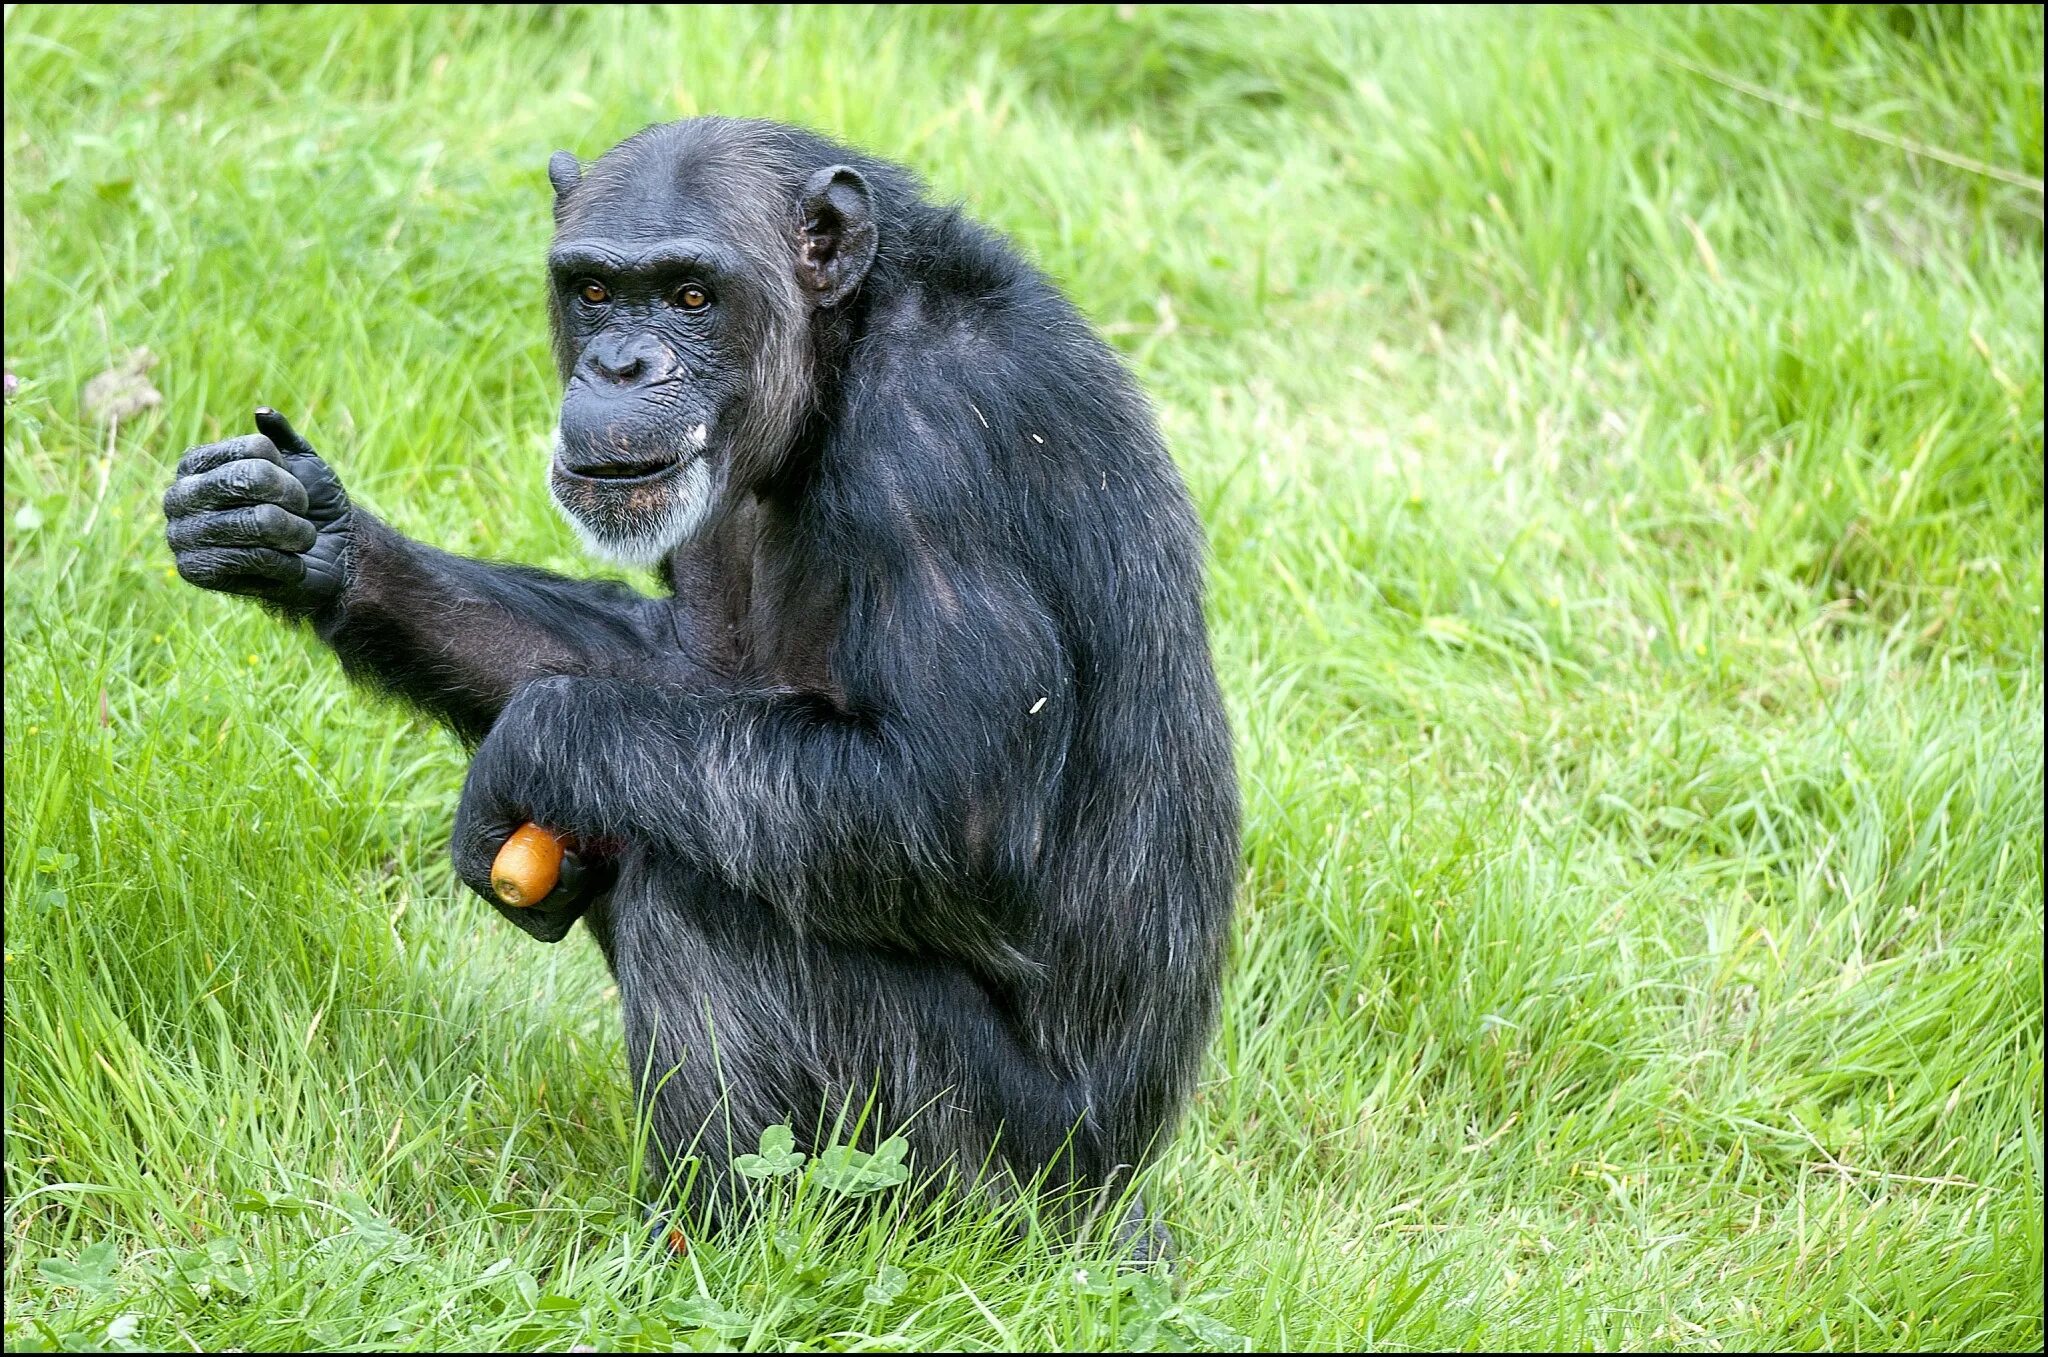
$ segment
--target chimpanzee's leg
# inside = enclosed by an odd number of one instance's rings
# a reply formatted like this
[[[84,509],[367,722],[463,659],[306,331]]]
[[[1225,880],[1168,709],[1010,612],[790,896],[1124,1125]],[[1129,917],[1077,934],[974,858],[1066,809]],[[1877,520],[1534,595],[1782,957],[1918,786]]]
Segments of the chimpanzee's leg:
[[[651,1115],[650,1171],[682,1175],[696,1158],[692,1206],[713,1216],[732,1204],[731,1159],[755,1150],[763,1127],[788,1123],[806,1153],[838,1141],[871,1144],[902,1129],[909,1140],[915,1178],[950,1168],[969,1180],[990,1172],[1024,1181],[1045,1170],[1057,1181],[1097,1181],[1104,1169],[1086,1118],[1086,1080],[1058,1076],[1021,1041],[984,985],[949,963],[823,943],[797,935],[774,909],[680,863],[649,864],[643,852],[627,863],[598,930],[619,984],[631,1074]]]

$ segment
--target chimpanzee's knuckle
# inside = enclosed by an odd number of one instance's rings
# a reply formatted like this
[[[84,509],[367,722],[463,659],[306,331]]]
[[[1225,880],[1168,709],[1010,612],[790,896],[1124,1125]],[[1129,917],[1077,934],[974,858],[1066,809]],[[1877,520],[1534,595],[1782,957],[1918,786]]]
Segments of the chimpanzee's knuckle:
[[[270,439],[260,434],[248,434],[226,441],[221,447],[232,450],[236,461],[251,461],[276,465],[282,465],[281,455]]]
[[[301,543],[294,525],[304,522],[275,503],[260,503],[246,511],[253,531],[251,539],[279,550],[291,551],[300,550],[311,543]]]
[[[267,462],[253,460],[242,464],[246,479],[238,493],[246,502],[280,505],[288,512],[296,515],[307,507],[308,496],[303,485],[286,469]]]
[[[190,475],[177,478],[166,490],[163,497],[163,509],[167,518],[174,519],[189,515],[199,510],[206,479],[203,475]]]
[[[254,464],[247,459],[237,459],[224,462],[213,468],[195,473],[191,489],[195,499],[216,504],[243,493],[250,481]]]
[[[258,435],[251,435],[191,447],[180,459],[177,470],[181,476],[205,473],[242,460],[266,460],[275,464],[280,460],[275,449],[268,440]]]
[[[459,804],[449,846],[452,858],[458,872],[466,871],[477,864],[481,849],[470,789],[466,785]]]
[[[244,459],[229,464],[222,469],[219,478],[222,488],[239,497],[249,497],[258,493],[265,479],[265,468],[268,464],[252,459]]]
[[[167,538],[175,552],[193,552],[213,545],[209,538],[217,516],[208,514],[193,514],[171,519],[167,524]]]
[[[472,836],[459,834],[452,846],[452,858],[457,876],[468,888],[486,900],[495,899],[490,882],[491,858],[483,849],[482,844]]]
[[[182,550],[176,554],[176,568],[181,578],[190,584],[209,589],[217,587],[223,577],[222,563],[219,553],[203,549]]]
[[[173,520],[168,524],[167,535],[175,551],[194,551],[219,546],[218,539],[222,531],[224,516],[218,514],[187,515]]]

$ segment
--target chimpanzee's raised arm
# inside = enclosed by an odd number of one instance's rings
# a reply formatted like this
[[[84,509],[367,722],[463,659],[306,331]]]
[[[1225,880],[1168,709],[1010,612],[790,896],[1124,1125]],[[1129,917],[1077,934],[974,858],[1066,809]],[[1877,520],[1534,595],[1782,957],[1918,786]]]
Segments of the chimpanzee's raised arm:
[[[164,499],[168,538],[182,578],[200,587],[250,596],[291,618],[308,621],[357,678],[393,693],[435,715],[470,742],[483,738],[505,702],[524,682],[553,675],[633,674],[674,678],[686,658],[677,649],[676,618],[666,605],[613,583],[571,580],[542,571],[457,557],[409,540],[353,504],[330,467],[276,411],[263,409],[256,414],[258,433],[188,450]]]
[[[484,736],[514,692],[534,679],[567,675],[678,679],[691,671],[677,645],[673,610],[618,583],[567,578],[535,568],[460,557],[417,543],[358,509],[346,589],[310,617],[313,625],[353,677],[384,689],[433,714],[472,744]]]

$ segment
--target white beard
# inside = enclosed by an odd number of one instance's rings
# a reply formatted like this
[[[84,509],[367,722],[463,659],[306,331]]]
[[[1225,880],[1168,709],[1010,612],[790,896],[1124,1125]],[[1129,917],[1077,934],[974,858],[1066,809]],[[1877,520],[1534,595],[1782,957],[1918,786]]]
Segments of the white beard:
[[[683,435],[686,456],[696,454],[669,488],[669,505],[660,519],[636,525],[630,534],[622,536],[595,530],[562,501],[555,487],[552,458],[546,471],[550,497],[576,534],[586,553],[598,559],[632,568],[657,566],[670,552],[692,539],[708,520],[718,495],[708,458],[701,455],[708,438],[705,426],[700,424]],[[554,456],[560,457],[560,435],[558,429],[553,440]]]

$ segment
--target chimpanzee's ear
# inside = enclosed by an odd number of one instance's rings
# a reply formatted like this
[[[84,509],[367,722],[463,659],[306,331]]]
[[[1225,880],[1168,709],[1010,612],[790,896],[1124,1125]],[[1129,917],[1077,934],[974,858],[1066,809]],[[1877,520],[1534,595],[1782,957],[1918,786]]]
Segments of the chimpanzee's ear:
[[[547,172],[555,193],[556,205],[559,209],[567,195],[581,183],[582,169],[577,158],[573,153],[564,150],[553,153],[548,163]]]
[[[836,306],[854,292],[864,278],[876,254],[877,236],[869,188],[862,174],[847,165],[835,165],[817,171],[806,183],[800,206],[802,222],[797,270],[799,282],[818,308]]]

